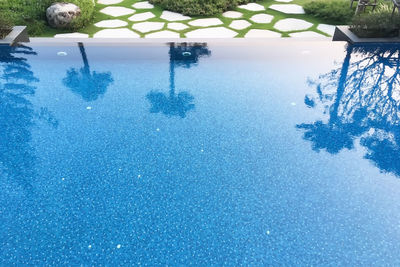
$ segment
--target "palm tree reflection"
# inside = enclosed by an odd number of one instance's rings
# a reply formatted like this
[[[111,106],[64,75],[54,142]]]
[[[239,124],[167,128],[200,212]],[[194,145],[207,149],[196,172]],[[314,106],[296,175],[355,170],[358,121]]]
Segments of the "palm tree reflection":
[[[97,100],[99,96],[104,94],[106,92],[107,88],[113,81],[111,74],[110,72],[103,73],[99,73],[95,71],[91,72],[85,49],[82,43],[78,43],[84,66],[78,70],[72,68],[67,71],[67,76],[63,80],[63,84],[67,87],[71,89],[74,93],[78,94],[86,101],[93,101]]]
[[[400,55],[398,47],[389,45],[383,46],[349,46],[342,67],[334,70],[327,74],[320,76],[316,82],[310,82],[310,85],[315,86],[317,93],[313,96],[309,95],[305,97],[305,104],[311,108],[322,107],[327,117],[326,121],[318,120],[313,123],[304,123],[296,126],[304,131],[304,139],[311,141],[315,151],[325,150],[333,155],[345,148],[352,149],[356,140],[368,150],[365,157],[371,160],[383,171],[392,172],[400,177],[400,130],[398,126],[400,122]]]
[[[26,58],[22,55],[37,55],[31,48],[24,46],[16,47],[4,46],[0,46],[0,66],[3,66],[3,73],[0,77],[0,176],[3,178],[11,178],[25,188],[31,188],[31,183],[30,179],[34,177],[33,169],[35,158],[34,154],[30,145],[31,137],[31,129],[34,123],[35,114],[32,103],[29,101],[29,97],[35,94],[36,87],[31,84],[38,81],[31,70]]]
[[[185,91],[176,93],[175,88],[175,67],[180,67],[189,68],[194,65],[198,64],[200,57],[212,55],[207,46],[205,43],[185,43],[179,44],[171,43],[169,51],[169,71],[170,77],[169,92],[168,94],[160,92],[153,91],[147,94],[147,98],[151,103],[150,113],[158,113],[160,112],[168,116],[179,116],[182,118],[186,117],[186,113],[191,110],[196,106],[193,104],[194,98],[192,95]]]

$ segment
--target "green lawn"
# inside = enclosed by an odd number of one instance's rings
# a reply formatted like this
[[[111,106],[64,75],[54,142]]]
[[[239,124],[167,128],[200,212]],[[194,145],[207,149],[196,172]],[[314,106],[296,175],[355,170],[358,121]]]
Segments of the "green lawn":
[[[286,4],[270,0],[263,0],[256,3],[258,3],[266,7],[266,11],[253,12],[238,8],[235,10],[244,13],[242,19],[249,21],[252,25],[250,27],[243,30],[233,30],[239,33],[237,37],[242,37],[251,29],[263,29],[276,31],[281,33],[283,37],[287,37],[290,32],[281,32],[273,28],[273,25],[279,20],[286,18],[296,18],[305,20],[314,24],[313,25],[310,30],[311,30],[326,36],[328,35],[316,29],[319,24],[324,22],[307,14],[300,15],[286,14],[267,8],[273,4]],[[127,28],[131,29],[132,25],[138,22],[132,22],[127,19],[132,15],[123,16],[115,18],[104,14],[99,11],[107,6],[105,5],[96,4],[94,17],[92,24],[78,31],[80,32],[89,34],[89,36],[93,36],[93,34],[102,29],[95,26],[93,24],[100,21],[108,19],[119,19],[128,22]],[[259,13],[265,13],[275,16],[271,23],[267,24],[257,24],[251,21],[250,22],[250,17]],[[163,10],[159,7],[155,6],[155,9],[143,10],[137,10],[136,14],[150,11],[156,15],[156,17],[146,21],[159,22],[167,22],[159,18]],[[64,33],[69,31],[58,30],[47,27],[45,32],[40,36],[45,37],[51,37],[58,33]],[[127,0],[112,6],[121,6],[131,8],[133,3],[143,1],[144,0]],[[229,25],[234,19],[225,18],[221,15],[212,16],[220,19],[224,24],[223,26],[228,27]],[[204,27],[194,27],[187,24],[189,28],[179,32],[181,37],[185,37],[183,33]],[[294,0],[288,4],[295,4],[302,5],[310,0]],[[143,37],[144,33],[136,32]],[[191,17],[195,19],[200,17]],[[181,21],[186,24],[187,21]],[[164,27],[166,29],[167,25],[166,23]]]

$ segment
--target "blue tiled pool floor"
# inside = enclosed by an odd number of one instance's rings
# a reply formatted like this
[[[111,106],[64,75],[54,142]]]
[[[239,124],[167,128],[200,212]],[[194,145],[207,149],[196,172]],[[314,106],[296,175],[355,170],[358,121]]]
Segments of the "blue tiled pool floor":
[[[399,105],[399,48],[391,46],[352,47],[341,43],[319,42],[283,42],[279,45],[273,44],[224,45],[219,44],[124,45],[114,46],[75,44],[61,46],[33,44],[29,47],[0,48],[0,265],[5,266],[127,266],[131,265],[214,266],[400,266],[400,230]]]

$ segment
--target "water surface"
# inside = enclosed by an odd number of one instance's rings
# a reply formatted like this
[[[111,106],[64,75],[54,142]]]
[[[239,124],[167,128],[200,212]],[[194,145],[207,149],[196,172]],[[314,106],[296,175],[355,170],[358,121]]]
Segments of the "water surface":
[[[203,266],[207,265],[294,266],[359,265],[400,266],[400,211],[399,52],[396,46],[347,46],[343,43],[291,41],[267,44],[193,44],[108,46],[89,44],[73,44],[62,46],[32,44],[28,47],[0,47],[0,224],[0,265],[54,265],[61,266],[144,265]]]

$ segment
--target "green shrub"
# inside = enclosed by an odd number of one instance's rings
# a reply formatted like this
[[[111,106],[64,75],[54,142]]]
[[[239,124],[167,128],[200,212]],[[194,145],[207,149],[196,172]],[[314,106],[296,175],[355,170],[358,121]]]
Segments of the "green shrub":
[[[392,17],[392,12],[390,7],[385,5],[381,5],[373,12],[366,14],[366,13],[354,16],[354,17],[350,25],[350,30],[355,33],[359,37],[394,37],[399,36],[400,22],[400,15],[396,14]]]
[[[5,19],[9,20],[15,25],[27,25],[29,32],[33,34],[39,32],[43,29],[45,24],[42,19],[37,16],[36,10],[40,9],[42,3],[38,1],[37,2],[33,1],[29,4],[27,1],[17,0],[6,0],[0,2],[0,11]]]
[[[72,27],[72,29],[80,29],[84,27],[89,24],[92,20],[94,11],[94,4],[92,0],[68,0],[67,2],[76,4],[76,5],[80,7],[81,11],[81,16],[74,21]]]
[[[350,2],[347,0],[313,0],[313,1],[306,3],[303,7],[306,13],[320,19],[324,22],[330,24],[341,25],[348,24],[351,20],[354,14],[354,9],[350,9]]]
[[[55,0],[0,0],[0,12],[4,18],[10,21],[15,25],[26,25],[28,28],[28,32],[32,35],[39,35],[44,32],[47,26],[46,10]],[[67,2],[77,4],[81,9],[81,16],[74,21],[69,29],[73,30],[81,28],[88,24],[92,19],[94,10],[94,6],[92,0],[67,0]]]
[[[2,39],[10,32],[12,25],[10,21],[6,18],[4,17],[0,17],[0,39]]]
[[[159,5],[163,8],[169,10],[181,13],[185,15],[196,16],[205,16],[218,14],[235,7],[240,4],[245,4],[249,2],[254,2],[258,0],[150,0],[151,3]]]

